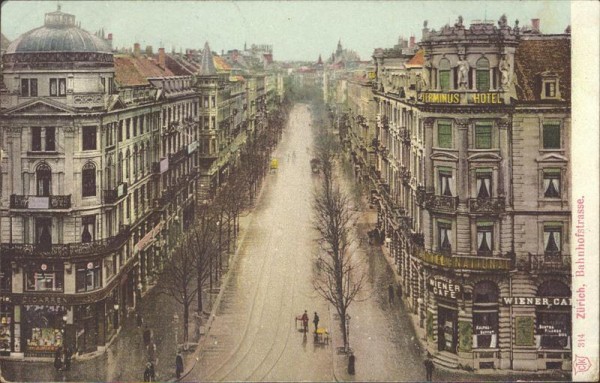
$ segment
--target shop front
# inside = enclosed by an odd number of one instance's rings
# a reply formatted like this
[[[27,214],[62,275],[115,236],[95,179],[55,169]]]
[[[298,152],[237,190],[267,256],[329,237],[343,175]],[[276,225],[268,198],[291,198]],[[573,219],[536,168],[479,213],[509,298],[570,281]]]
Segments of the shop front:
[[[67,319],[67,307],[62,305],[32,305],[26,304],[22,306],[22,324],[23,332],[22,337],[23,349],[26,356],[51,356],[63,345]]]
[[[544,370],[557,369],[561,370],[570,369],[571,351],[571,292],[569,287],[560,281],[551,280],[542,283],[538,288],[537,293],[537,298],[541,301],[542,305],[536,305],[535,316],[536,314],[535,337],[536,348],[538,351],[538,362],[537,366],[538,370]]]
[[[474,363],[475,369],[494,369],[500,367],[499,352],[499,289],[495,282],[487,281],[482,281],[474,285],[472,295],[473,299],[472,308],[472,344]]]
[[[0,300],[0,356],[9,356],[14,349],[13,342],[13,338],[14,330],[13,325],[14,323],[13,306],[8,297],[2,297]]]
[[[462,296],[462,287],[449,277],[439,275],[435,275],[428,278],[427,282],[430,294],[434,301],[437,308],[437,321],[436,325],[437,331],[437,351],[443,351],[456,354],[458,347],[458,298]]]

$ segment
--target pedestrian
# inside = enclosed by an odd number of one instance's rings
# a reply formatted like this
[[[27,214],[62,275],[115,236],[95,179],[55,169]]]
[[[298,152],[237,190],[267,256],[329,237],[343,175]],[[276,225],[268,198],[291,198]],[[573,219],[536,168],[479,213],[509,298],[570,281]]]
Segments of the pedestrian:
[[[148,361],[153,363],[156,362],[156,346],[153,342],[147,346],[147,353]]]
[[[352,351],[350,354],[348,361],[348,372],[350,375],[354,375],[355,373],[355,357]]]
[[[184,370],[183,358],[180,351],[177,354],[175,363],[176,367],[176,373],[177,379],[179,379]]]
[[[61,350],[60,348],[57,348],[54,355],[54,368],[58,371],[60,371],[62,369]]]
[[[314,312],[314,317],[313,322],[315,326],[315,333],[316,333],[318,329],[319,317],[317,313],[318,312]]]
[[[392,284],[390,283],[388,287],[388,298],[389,304],[393,304],[394,300],[394,289]]]
[[[138,310],[136,313],[136,323],[138,328],[140,328],[142,326],[143,322],[143,318],[140,312]]]
[[[64,369],[69,372],[71,365],[72,351],[67,345],[64,349],[64,365],[65,365]]]
[[[302,316],[302,321],[304,333],[307,333],[308,327],[309,318],[307,312],[307,310],[305,310],[303,315]]]
[[[144,382],[151,382],[155,381],[155,377],[154,364],[151,362],[147,362],[145,371],[144,372]]]
[[[434,368],[434,364],[432,360],[432,356],[428,351],[427,355],[427,359],[424,361],[424,365],[426,370],[426,380],[429,382],[433,381],[432,380],[432,375]]]
[[[145,344],[146,346],[150,343],[151,339],[151,332],[147,325],[146,324],[143,333],[144,346]]]
[[[402,300],[402,286],[400,282],[397,287],[397,296],[399,300],[400,303]]]

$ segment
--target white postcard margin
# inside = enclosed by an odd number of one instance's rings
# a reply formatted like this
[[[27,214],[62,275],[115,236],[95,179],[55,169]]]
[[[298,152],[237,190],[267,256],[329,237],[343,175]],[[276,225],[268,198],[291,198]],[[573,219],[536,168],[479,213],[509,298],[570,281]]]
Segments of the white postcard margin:
[[[571,245],[572,267],[572,325],[572,381],[599,381],[599,279],[599,207],[598,199],[600,187],[599,183],[600,165],[599,136],[599,69],[600,3],[595,1],[572,1],[571,6],[572,61],[572,131],[571,135],[572,179],[572,236]]]

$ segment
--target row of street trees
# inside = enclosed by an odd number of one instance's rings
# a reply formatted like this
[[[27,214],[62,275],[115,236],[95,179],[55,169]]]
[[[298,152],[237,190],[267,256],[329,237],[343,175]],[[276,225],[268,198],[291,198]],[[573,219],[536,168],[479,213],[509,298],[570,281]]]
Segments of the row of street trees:
[[[314,213],[313,226],[319,236],[318,240],[321,249],[317,255],[317,262],[320,272],[313,278],[313,286],[317,293],[334,307],[340,319],[340,329],[343,335],[344,351],[349,352],[348,309],[351,303],[356,300],[363,287],[364,275],[353,256],[353,245],[354,237],[351,232],[355,222],[355,217],[351,207],[351,199],[348,194],[341,190],[339,185],[336,181],[336,159],[340,151],[339,141],[325,129],[321,129],[318,123],[315,132],[315,157],[319,159],[322,165],[322,175],[321,182],[314,193],[313,209]]]
[[[223,180],[209,200],[198,200],[195,209],[194,223],[180,233],[170,259],[158,273],[159,281],[157,287],[160,293],[168,295],[182,306],[183,314],[183,344],[189,342],[189,330],[190,312],[195,301],[198,316],[203,314],[205,307],[202,292],[208,288],[211,292],[220,282],[223,270],[229,266],[229,257],[236,249],[239,230],[239,215],[245,210],[252,207],[263,179],[266,175],[271,154],[280,138],[287,119],[290,106],[289,101],[284,101],[272,115],[268,114],[264,105],[259,111],[260,117],[259,125],[255,136],[249,135],[246,145],[241,151],[238,161],[230,167],[227,179]]]

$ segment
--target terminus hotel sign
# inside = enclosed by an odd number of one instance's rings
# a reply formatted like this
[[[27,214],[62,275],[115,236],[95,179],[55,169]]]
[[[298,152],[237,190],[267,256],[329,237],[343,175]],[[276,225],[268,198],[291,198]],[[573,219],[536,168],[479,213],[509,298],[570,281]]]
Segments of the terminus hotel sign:
[[[490,92],[476,93],[461,93],[455,92],[445,93],[421,92],[418,95],[418,101],[427,104],[469,104],[500,105],[504,104],[504,100],[499,93]]]

